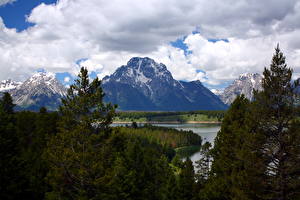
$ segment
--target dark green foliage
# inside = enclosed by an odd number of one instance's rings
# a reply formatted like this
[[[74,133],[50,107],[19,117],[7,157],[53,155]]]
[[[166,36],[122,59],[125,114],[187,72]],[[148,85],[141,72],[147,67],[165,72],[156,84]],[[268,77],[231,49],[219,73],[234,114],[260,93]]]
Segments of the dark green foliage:
[[[20,168],[17,155],[18,155],[19,151],[17,144],[18,144],[18,139],[15,130],[14,123],[15,121],[13,111],[13,106],[10,95],[6,92],[2,100],[0,100],[0,160],[1,158],[0,167],[0,199],[13,199],[21,195],[18,189],[20,188],[19,181],[19,174]]]
[[[48,140],[51,136],[56,134],[57,130],[57,123],[58,117],[57,113],[48,113],[42,109],[40,113],[36,113],[25,111],[16,113],[16,131],[18,136],[20,152],[20,159],[19,163],[22,164],[22,174],[24,183],[23,190],[26,190],[26,198],[31,199],[42,199],[48,189],[48,185],[45,181],[45,177],[48,171],[48,165],[47,160],[43,156],[46,146]]]
[[[14,106],[15,106],[13,103],[13,101],[11,95],[7,92],[5,92],[2,98],[1,103],[2,108],[5,113],[9,114],[13,114],[14,110]]]
[[[182,147],[186,147],[190,148],[192,146],[196,147],[197,150],[201,144],[202,140],[201,136],[200,136],[196,134],[191,131],[186,131],[178,130],[170,128],[154,126],[150,125],[146,125],[141,127],[136,128],[120,127],[117,128],[120,133],[125,133],[127,134],[145,138],[151,142],[161,144],[163,148],[163,151],[168,157],[171,160],[174,156],[175,155],[174,148]]]
[[[176,156],[172,159],[171,164],[176,167],[178,168],[182,168],[183,166],[183,162],[181,160],[180,156],[176,155],[174,155]]]
[[[205,111],[198,111],[178,112],[141,112],[117,112],[117,115],[121,120],[130,119],[133,121],[137,120],[141,118],[146,118],[146,121],[161,121],[159,122],[168,121],[179,121],[183,123],[186,121],[180,117],[183,115],[187,115],[192,116],[190,115],[200,114],[208,116],[208,118],[217,118],[219,122],[220,121],[222,120],[226,111],[222,110],[218,111],[210,111],[212,110],[207,111],[203,110]]]
[[[21,112],[13,113],[13,105],[10,97],[6,95],[1,102],[0,111],[1,155],[1,173],[1,199],[43,199],[45,193],[47,189],[47,185],[44,179],[47,172],[47,166],[46,162],[42,157],[46,144],[47,139],[50,134],[55,134],[56,130],[56,122],[58,117],[56,113],[47,113],[45,109],[43,113]]]
[[[177,182],[178,182],[175,175],[172,173],[170,173],[168,178],[167,183],[165,194],[165,199],[170,200],[180,200],[179,197],[179,191]]]
[[[124,138],[128,137],[128,143],[124,146],[126,146],[124,153],[119,154],[116,159],[114,165],[113,177],[110,183],[114,191],[113,194],[115,194],[115,199],[164,199],[167,191],[168,180],[170,176],[174,176],[168,165],[166,158],[162,156],[160,152],[156,150],[158,148],[158,144],[156,148],[146,140],[142,138],[135,137],[129,136],[124,135],[123,139]]]
[[[179,173],[178,188],[178,196],[180,200],[191,200],[195,198],[195,176],[194,167],[192,162],[188,157],[184,163],[183,162],[183,167],[180,174]]]
[[[248,132],[246,122],[247,124],[247,117],[249,102],[244,96],[238,96],[231,106],[226,114],[222,124],[221,130],[219,132],[215,140],[215,145],[212,151],[213,162],[212,164],[211,175],[209,178],[208,183],[205,187],[202,196],[207,199],[209,198],[216,199],[235,199],[235,191],[238,190],[239,183],[234,180],[234,176],[240,176],[240,170],[243,166],[240,156],[244,156],[242,152],[245,146],[245,137]]]

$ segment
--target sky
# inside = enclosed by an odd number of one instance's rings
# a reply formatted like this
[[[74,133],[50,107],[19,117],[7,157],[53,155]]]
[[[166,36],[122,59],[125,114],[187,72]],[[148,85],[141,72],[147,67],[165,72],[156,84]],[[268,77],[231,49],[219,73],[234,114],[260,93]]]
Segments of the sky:
[[[130,58],[136,56],[153,58],[157,62],[164,63],[176,79],[186,81],[199,80],[211,89],[224,88],[242,73],[260,73],[270,64],[274,49],[278,43],[286,56],[288,66],[294,68],[294,78],[300,77],[300,0],[221,0],[190,0],[186,1],[178,0],[59,0],[0,0],[0,80],[11,78],[18,81],[23,81],[35,72],[40,69],[56,73],[58,78],[66,85],[71,83],[81,66],[86,66],[93,76],[101,78],[112,73],[119,67],[126,64]]]

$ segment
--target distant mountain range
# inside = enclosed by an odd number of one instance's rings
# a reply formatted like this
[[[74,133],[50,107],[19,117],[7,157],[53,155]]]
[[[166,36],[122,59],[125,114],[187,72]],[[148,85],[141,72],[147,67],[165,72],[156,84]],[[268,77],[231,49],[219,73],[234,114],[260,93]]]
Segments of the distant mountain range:
[[[252,100],[253,100],[253,90],[263,91],[262,84],[262,80],[263,76],[262,74],[254,73],[247,73],[245,74],[241,74],[238,79],[234,80],[229,86],[222,91],[220,90],[213,90],[213,91],[216,95],[220,97],[220,98],[225,104],[230,105],[235,99],[238,95],[243,94],[244,94],[247,99]],[[298,96],[299,98],[300,92],[300,87],[295,87],[294,85],[294,91]],[[298,81],[300,81],[300,78],[298,78]],[[294,83],[293,82],[292,80],[292,86]]]
[[[184,82],[175,80],[164,64],[160,63],[156,63],[153,59],[134,57],[126,65],[119,67],[112,75],[104,77],[102,86],[106,95],[104,100],[119,105],[119,110],[154,111],[176,111],[199,110],[222,110],[228,107],[221,101],[219,97],[214,94],[199,81]],[[62,99],[66,94],[66,89],[55,77],[54,73],[38,72],[22,83],[9,80],[0,82],[0,93],[7,91],[11,94],[19,110],[23,109],[30,110],[38,110],[43,106],[50,110],[56,110],[60,104]]]
[[[215,92],[225,104],[230,105],[235,99],[238,95],[242,94],[246,95],[244,96],[250,100],[254,99],[253,98],[253,89],[258,90],[262,90],[262,87],[261,82],[263,77],[261,74],[255,73],[248,73],[244,74],[241,74],[238,79],[234,80],[232,84],[231,84],[226,88],[222,91],[215,91]]]
[[[105,99],[106,102],[111,102],[119,105],[119,109],[123,110],[152,111],[175,111],[198,110],[222,110],[228,107],[214,94],[210,90],[203,86],[200,81],[194,81],[190,82],[178,81],[173,78],[171,73],[167,69],[166,65],[157,63],[152,59],[146,57],[144,58],[134,57],[128,61],[127,65],[124,65],[117,69],[112,75],[104,77],[103,82],[103,87],[106,94]]]
[[[227,87],[222,91],[215,89],[213,93],[208,89],[199,81],[184,82],[175,80],[165,65],[161,63],[157,63],[152,59],[146,57],[144,58],[134,57],[128,61],[127,65],[120,66],[112,75],[104,77],[102,82],[102,86],[106,95],[104,99],[107,102],[111,102],[118,105],[120,110],[151,111],[177,111],[200,110],[221,110],[225,109],[233,102],[237,95],[244,94],[247,99],[253,99],[253,89],[262,90],[261,81],[263,75],[256,73],[252,73],[242,74]],[[66,94],[67,90],[55,77],[54,73],[38,72],[28,79],[23,83],[14,81],[10,79],[6,80],[0,82],[0,93],[9,92],[17,105],[17,110],[38,110],[43,106],[50,110],[57,110],[61,102],[61,100]]]
[[[1,93],[6,91],[10,93],[13,99],[15,104],[17,104],[17,110],[31,110],[36,111],[40,109],[40,107],[45,107],[49,110],[57,110],[61,102],[61,98],[63,98],[66,94],[66,89],[55,77],[54,73],[38,72],[24,82],[25,83],[14,82],[10,80],[8,81],[3,81],[0,83],[7,83],[5,84],[1,84],[2,88]]]

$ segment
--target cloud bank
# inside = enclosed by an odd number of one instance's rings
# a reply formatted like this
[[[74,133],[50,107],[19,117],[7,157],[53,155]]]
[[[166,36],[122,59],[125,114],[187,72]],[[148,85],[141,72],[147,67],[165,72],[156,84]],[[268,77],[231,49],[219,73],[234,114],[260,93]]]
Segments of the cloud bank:
[[[218,1],[194,0],[187,1],[173,0],[144,0],[114,0],[110,1],[98,0],[60,0],[55,4],[49,5],[41,4],[33,9],[26,21],[36,24],[21,32],[6,27],[0,19],[0,79],[13,78],[21,81],[39,67],[54,72],[64,72],[77,73],[80,66],[86,66],[91,70],[96,72],[100,78],[113,72],[118,67],[126,63],[132,56],[147,56],[165,64],[176,79],[185,80],[194,80],[198,79],[208,84],[218,86],[236,78],[240,73],[251,72],[261,72],[270,62],[274,48],[278,42],[287,57],[288,64],[294,68],[296,75],[300,73],[300,2],[296,0],[243,0],[239,1],[231,0]],[[171,42],[180,39],[188,48],[186,52],[171,45]],[[209,39],[228,39],[228,42],[222,41],[210,42]]]

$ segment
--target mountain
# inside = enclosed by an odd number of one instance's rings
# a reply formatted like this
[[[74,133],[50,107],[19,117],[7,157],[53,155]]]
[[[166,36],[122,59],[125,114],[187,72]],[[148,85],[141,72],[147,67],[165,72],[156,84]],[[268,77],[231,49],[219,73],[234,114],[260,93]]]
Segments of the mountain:
[[[165,65],[161,63],[156,63],[153,59],[147,58],[134,57],[128,61],[127,65],[124,65],[117,69],[112,75],[104,77],[102,85],[106,95],[104,100],[107,102],[111,102],[119,105],[120,110],[166,111],[198,110],[221,110],[227,108],[218,97],[205,87],[204,87],[200,81],[185,82],[173,79],[172,75],[167,69]]]
[[[219,95],[221,99],[225,104],[230,105],[238,95],[242,94],[246,95],[244,96],[250,100],[254,99],[253,98],[253,89],[258,90],[262,90],[261,82],[262,80],[263,75],[256,73],[248,73],[244,74],[241,74],[238,79],[234,80],[232,84],[225,88],[223,92]]]
[[[17,87],[23,83],[19,82],[13,81],[10,79],[6,80],[4,80],[0,82],[0,92],[7,92],[11,90],[16,88]]]
[[[211,93],[212,91],[215,95],[220,96],[222,93],[223,95],[224,90],[218,89],[211,89]]]
[[[10,94],[11,94],[15,104],[17,104],[20,109],[33,110],[39,110],[43,106],[50,110],[56,110],[61,102],[61,98],[66,95],[66,88],[55,78],[55,74],[51,73],[42,72],[38,72],[28,79],[23,83],[14,89],[10,90]]]

